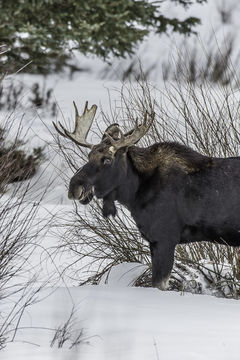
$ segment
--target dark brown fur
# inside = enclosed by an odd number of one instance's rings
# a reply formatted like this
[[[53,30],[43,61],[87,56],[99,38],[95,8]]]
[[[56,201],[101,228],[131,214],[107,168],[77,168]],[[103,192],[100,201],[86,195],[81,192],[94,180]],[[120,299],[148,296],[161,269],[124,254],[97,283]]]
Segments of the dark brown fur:
[[[129,154],[137,171],[141,173],[152,173],[155,169],[159,168],[160,171],[164,172],[171,168],[175,168],[181,170],[185,173],[193,173],[201,170],[212,165],[212,158],[200,154],[191,149],[184,146],[178,143],[171,142],[165,142],[163,143],[157,143],[146,148],[142,148],[135,146],[130,147],[128,151]]]

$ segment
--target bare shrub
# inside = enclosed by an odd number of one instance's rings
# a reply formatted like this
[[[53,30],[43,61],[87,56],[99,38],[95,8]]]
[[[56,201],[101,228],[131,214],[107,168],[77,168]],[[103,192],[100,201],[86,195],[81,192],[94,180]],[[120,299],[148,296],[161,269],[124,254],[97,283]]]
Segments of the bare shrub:
[[[180,45],[174,39],[169,42],[169,52],[162,57],[161,49],[159,54],[155,54],[156,59],[153,58],[149,61],[144,61],[144,66],[139,66],[139,59],[144,58],[144,50],[137,55],[130,59],[117,62],[112,66],[107,65],[100,74],[102,79],[118,79],[124,82],[127,80],[140,80],[144,74],[145,79],[153,79],[153,82],[161,73],[163,81],[187,81],[200,84],[205,82],[214,84],[229,85],[236,88],[239,86],[238,55],[236,51],[237,47],[237,38],[235,33],[227,28],[226,33],[223,39],[219,38],[218,33],[218,29],[210,29],[209,34],[206,39],[201,39],[201,36],[183,40]],[[223,2],[217,9],[223,25],[231,22],[232,14],[234,10],[234,6]]]
[[[57,106],[56,102],[53,98],[53,88],[46,88],[46,84],[44,83],[41,85],[37,82],[32,85],[32,86],[27,92],[28,95],[26,95],[26,87],[20,82],[18,83],[9,79],[4,85],[0,82],[0,110],[14,111],[17,107],[23,109],[21,105],[23,97],[25,101],[29,107],[41,108],[49,112],[51,116],[56,116],[57,112]]]
[[[83,344],[89,344],[88,338],[86,337],[83,329],[77,330],[76,329],[76,319],[74,318],[75,310],[73,307],[72,310],[67,320],[61,325],[56,329],[50,345],[52,347],[56,346],[55,345],[59,348],[61,348],[67,345],[69,349],[71,349],[76,346]]]
[[[150,64],[150,65],[146,63],[144,67],[144,71],[143,70],[139,65],[139,58],[136,56],[128,60],[126,66],[125,65],[125,61],[124,60],[117,63],[116,66],[111,66],[107,65],[102,71],[100,75],[102,79],[107,79],[105,78],[114,79],[119,79],[124,82],[129,79],[140,80],[142,77],[144,72],[144,77],[147,79],[151,76],[152,72],[154,72],[158,66],[158,59],[152,64]]]
[[[16,126],[16,118],[9,116],[6,122],[2,121],[0,145],[0,349],[4,347],[8,341],[14,341],[23,314],[28,307],[37,301],[38,295],[40,291],[47,283],[49,279],[45,279],[38,283],[37,282],[39,275],[31,264],[31,260],[40,246],[39,241],[49,229],[52,219],[51,215],[48,219],[44,219],[39,215],[40,205],[42,200],[46,194],[47,188],[43,189],[41,195],[33,193],[32,188],[36,179],[29,180],[35,173],[42,155],[42,151],[34,153],[28,156],[19,148],[22,146],[21,137],[22,134],[21,119],[14,139],[11,145],[5,141],[5,136],[8,136],[12,129],[13,121]],[[16,181],[16,183],[8,185]]]
[[[29,193],[31,193],[31,182],[26,186],[21,182],[11,188],[11,195],[0,193],[0,295],[0,349],[4,347],[8,341],[14,341],[22,317],[27,308],[37,301],[40,290],[48,283],[48,279],[43,279],[37,283],[39,275],[31,264],[31,259],[36,253],[38,249],[40,240],[49,229],[53,219],[50,215],[48,219],[42,219],[39,215],[40,204],[46,193],[46,188],[42,193],[40,197],[29,199]]]
[[[0,109],[5,108],[12,111],[10,113],[5,119],[2,119],[0,129],[0,192],[4,192],[7,185],[10,183],[21,181],[31,178],[36,172],[40,163],[44,158],[42,147],[38,147],[27,153],[24,149],[24,145],[26,145],[21,138],[22,130],[22,120],[23,116],[14,121],[13,117],[14,111],[19,103],[20,98],[24,89],[21,84],[18,90],[12,81],[9,87],[3,86],[3,76],[0,82]],[[14,122],[18,122],[18,126],[15,138],[10,142],[8,138],[9,133],[11,133]],[[39,85],[35,84],[36,86],[35,97],[30,101],[37,106],[40,100],[39,91]]]
[[[217,5],[217,10],[221,20],[222,24],[231,24],[233,12],[236,10],[237,4],[232,2],[233,3],[229,2],[227,3],[226,1],[222,0],[220,4],[219,2]]]
[[[177,79],[174,83],[167,85],[161,90],[152,87],[143,78],[134,83],[130,83],[121,89],[119,99],[111,109],[110,114],[102,113],[104,128],[111,122],[119,122],[123,128],[133,127],[136,116],[141,118],[145,111],[155,111],[156,121],[150,132],[141,141],[143,147],[157,141],[177,141],[191,147],[204,154],[212,156],[236,156],[239,152],[240,137],[239,118],[239,103],[236,92],[230,87],[223,86],[219,83],[214,88],[209,81],[198,87],[191,81],[182,82],[182,79]],[[84,208],[75,204],[74,217],[73,223],[68,225],[68,231],[65,235],[62,248],[75,254],[74,262],[78,264],[78,269],[73,276],[78,277],[81,284],[88,282],[98,283],[103,274],[116,264],[123,262],[139,262],[148,265],[149,269],[136,281],[136,285],[150,285],[151,266],[150,255],[148,245],[141,237],[127,210],[119,206],[116,218],[103,219],[101,202],[94,201]],[[170,288],[177,290],[201,293],[209,293],[221,296],[238,298],[240,293],[239,250],[223,245],[218,245],[207,243],[197,243],[189,245],[178,245],[175,252],[175,262],[170,281]],[[77,169],[86,158],[86,152],[75,145],[64,143],[58,137],[57,141],[62,153],[72,168]],[[78,164],[74,160],[76,152],[78,156]]]
[[[162,71],[164,81],[168,80],[185,81],[199,84],[212,82],[214,84],[218,85],[220,84],[225,86],[229,84],[234,87],[238,87],[239,81],[239,74],[236,72],[235,67],[232,61],[232,57],[234,49],[234,35],[228,34],[224,42],[220,43],[219,44],[213,32],[209,38],[210,45],[203,45],[199,40],[197,44],[192,45],[185,41],[182,44],[172,55],[167,63],[163,63]],[[210,41],[212,37],[215,41]]]
[[[151,263],[148,244],[142,238],[132,219],[125,209],[119,206],[118,213],[115,218],[103,218],[102,213],[102,208],[101,203],[95,200],[84,213],[79,207],[75,206],[74,221],[65,235],[65,240],[61,249],[70,250],[74,256],[75,267],[77,263],[78,270],[70,275],[78,280],[81,285],[87,283],[97,284],[103,275],[110,270],[113,266],[123,262],[132,262],[146,264],[150,267]]]
[[[43,152],[43,148],[39,147],[33,149],[32,153],[28,154],[23,150],[24,143],[19,138],[15,138],[13,142],[9,146],[9,141],[7,142],[5,138],[6,129],[0,128],[0,187],[0,191],[4,193],[6,186],[10,183],[12,183],[25,180],[30,178],[35,175],[40,163],[44,158]]]

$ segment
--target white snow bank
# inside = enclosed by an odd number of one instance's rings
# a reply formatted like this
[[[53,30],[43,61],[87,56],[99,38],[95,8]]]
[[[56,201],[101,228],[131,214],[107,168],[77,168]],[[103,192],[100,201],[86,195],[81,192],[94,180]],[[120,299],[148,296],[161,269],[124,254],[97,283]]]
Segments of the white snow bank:
[[[135,281],[148,269],[148,266],[139,263],[135,263],[131,262],[131,263],[124,262],[112,267],[108,272],[103,275],[100,281],[100,285],[106,284],[114,286],[118,285],[119,286],[129,286],[134,285]]]
[[[215,360],[239,360],[240,313],[238,301],[222,299],[206,296],[165,292],[149,288],[125,288],[102,286],[86,286],[78,288],[59,288],[51,294],[51,289],[43,291],[40,295],[45,296],[50,293],[42,302],[32,306],[24,315],[19,327],[27,327],[17,333],[16,343],[9,344],[7,348],[1,352],[1,360],[10,360],[14,359],[23,360],[54,359],[109,360],[119,359],[124,360],[144,360],[149,359],[180,360],[208,359]],[[55,344],[51,349],[50,344],[55,331],[42,328],[55,329],[66,322],[74,306],[70,332],[72,337],[64,345],[62,349],[58,349]],[[69,350],[80,329],[84,329],[83,343]]]

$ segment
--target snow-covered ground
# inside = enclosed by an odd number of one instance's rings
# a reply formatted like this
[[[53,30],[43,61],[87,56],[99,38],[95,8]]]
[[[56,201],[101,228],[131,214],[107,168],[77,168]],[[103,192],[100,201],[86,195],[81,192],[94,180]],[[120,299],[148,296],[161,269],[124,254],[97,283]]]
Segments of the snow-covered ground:
[[[59,288],[52,293],[52,289],[46,289],[42,295],[52,294],[44,300],[33,306],[24,315],[20,326],[25,328],[18,331],[15,342],[1,352],[1,360],[21,359],[47,360],[56,359],[113,360],[111,359],[132,360],[160,359],[169,360],[197,360],[201,359],[222,360],[239,360],[240,310],[239,301],[220,299],[214,297],[170,292],[162,292],[156,289],[152,289],[100,286],[101,285],[67,289]],[[56,329],[63,326],[69,318],[71,313],[73,313],[67,330],[70,334],[70,338],[64,343],[62,349],[57,347],[57,341],[50,347]],[[73,345],[82,329],[83,331],[79,345]]]
[[[6,348],[0,352],[1,360],[54,359],[113,360],[170,359],[174,360],[223,359],[228,360],[239,359],[240,311],[238,301],[184,293],[164,292],[149,288],[131,288],[132,278],[142,269],[132,270],[126,264],[114,270],[106,285],[77,287],[78,281],[62,275],[62,271],[71,260],[68,255],[55,252],[56,246],[60,244],[65,230],[65,226],[71,216],[72,204],[67,198],[67,182],[72,173],[63,159],[51,148],[53,127],[52,120],[46,111],[27,107],[27,100],[33,83],[43,81],[40,76],[22,75],[14,76],[14,82],[24,84],[25,90],[21,106],[14,115],[18,119],[25,113],[22,123],[23,129],[29,129],[26,136],[29,148],[45,145],[46,159],[34,179],[29,203],[33,201],[34,195],[47,188],[46,194],[41,202],[38,219],[46,221],[51,215],[56,217],[49,230],[36,239],[37,248],[26,263],[25,275],[28,280],[35,276],[35,286],[47,282],[49,287],[41,290],[38,295],[39,302],[28,307],[21,318],[13,343],[8,343]],[[65,74],[49,76],[45,81],[48,88],[54,88],[54,97],[60,109],[56,120],[68,123],[74,119],[72,101],[75,100],[81,111],[87,99],[91,105],[95,103],[106,112],[110,112],[109,93],[110,89],[112,103],[119,100],[120,76],[133,59],[114,60],[111,67],[96,59],[83,57],[76,54],[76,59],[81,65],[91,69],[90,73],[76,73],[70,80]],[[207,5],[195,5],[190,11],[193,16],[201,16],[203,25],[199,29],[199,41],[192,35],[187,42],[190,47],[201,53],[203,47],[210,45],[216,48],[224,43],[230,33],[235,37],[233,60],[235,65],[239,50],[238,39],[240,35],[239,27],[240,5],[238,0],[226,2],[209,0]],[[140,46],[137,54],[146,69],[152,68],[149,78],[153,80],[155,85],[161,87],[162,73],[162,65],[172,58],[172,53],[184,40],[179,34],[171,38],[164,35],[160,38],[153,35]],[[58,348],[59,339],[50,346],[57,329],[61,329],[68,319],[70,320],[65,332],[67,339],[62,348]],[[223,25],[217,8],[227,4],[232,10],[229,22]],[[173,16],[185,15],[181,7],[173,8],[173,2],[166,2],[164,8],[167,13],[171,10]],[[0,300],[0,312],[12,305],[5,301]],[[10,301],[18,301],[16,293]],[[13,187],[4,196],[10,196]],[[97,120],[102,120],[98,111]],[[6,78],[6,86],[11,79]],[[82,329],[84,333],[77,339]],[[7,115],[2,113],[1,120]]]

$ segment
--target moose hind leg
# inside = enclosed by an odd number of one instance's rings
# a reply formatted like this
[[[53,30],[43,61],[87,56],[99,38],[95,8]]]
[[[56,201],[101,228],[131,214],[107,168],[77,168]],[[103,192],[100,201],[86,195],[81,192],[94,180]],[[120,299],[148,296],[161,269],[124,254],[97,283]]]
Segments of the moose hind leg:
[[[152,259],[152,283],[153,287],[156,287],[162,290],[166,290],[168,286],[168,281],[173,267],[175,246],[168,244],[164,246],[162,245],[164,244],[156,242],[150,244],[151,255]]]

